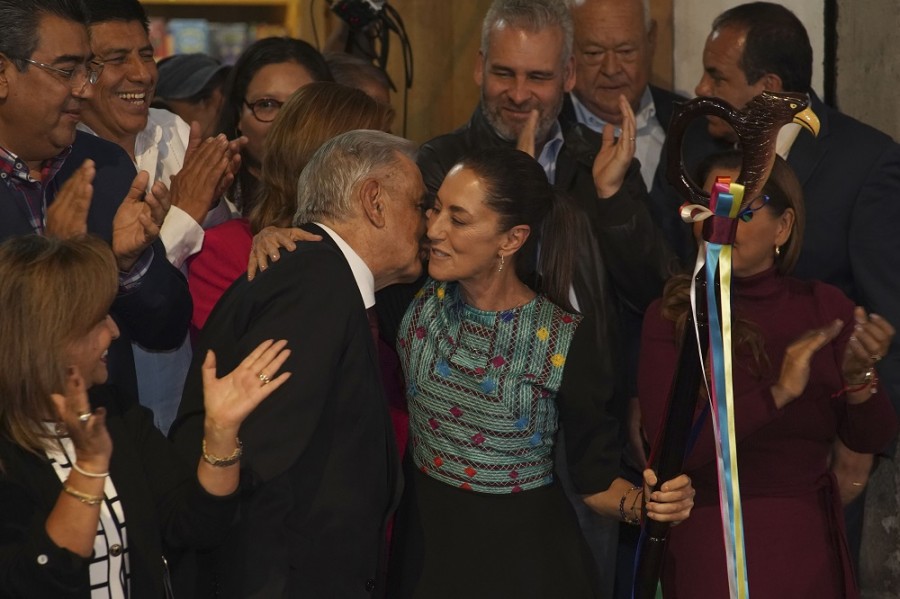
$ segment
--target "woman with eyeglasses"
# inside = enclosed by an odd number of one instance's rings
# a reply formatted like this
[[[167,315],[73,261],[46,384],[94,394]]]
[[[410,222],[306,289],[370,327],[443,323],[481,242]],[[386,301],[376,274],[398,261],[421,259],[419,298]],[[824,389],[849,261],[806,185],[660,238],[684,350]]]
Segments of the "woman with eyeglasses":
[[[256,193],[261,170],[266,136],[280,109],[294,91],[314,81],[334,81],[321,53],[305,41],[286,37],[273,37],[256,41],[243,52],[234,66],[225,84],[225,97],[218,129],[231,139],[244,135],[248,141],[241,154],[242,160],[241,169],[226,197],[247,217]]]
[[[290,375],[278,372],[288,355],[284,341],[262,343],[234,370],[218,379],[214,354],[210,352],[204,364],[204,403],[206,410],[202,458],[195,464],[185,463],[154,425],[152,412],[134,402],[122,402],[116,385],[107,385],[107,348],[120,331],[107,313],[118,288],[117,266],[109,246],[93,236],[67,240],[32,235],[12,238],[0,246],[0,456],[0,597],[38,599],[118,597],[160,599],[168,580],[166,557],[181,549],[210,547],[222,541],[238,511],[241,445],[237,435],[244,418]]]
[[[742,497],[746,557],[750,591],[757,597],[790,597],[843,598],[859,596],[845,539],[840,494],[828,463],[835,438],[840,438],[851,450],[866,453],[882,451],[897,429],[896,417],[877,376],[876,364],[887,351],[895,331],[885,319],[855,306],[839,289],[823,283],[788,277],[800,253],[804,223],[802,188],[787,163],[779,157],[760,197],[753,200],[738,222],[733,248],[734,395],[738,467]],[[697,417],[705,420],[685,466],[697,492],[691,518],[670,531],[663,575],[663,594],[686,598],[727,597],[729,592],[718,494],[717,463],[706,391],[698,388]],[[639,396],[645,431],[652,441],[659,430],[690,304],[690,278],[681,276],[669,281],[662,299],[649,307],[644,322],[639,375]],[[742,154],[732,152],[712,157],[700,174],[709,191],[717,176],[738,177]]]
[[[294,92],[280,109],[268,132],[264,147],[266,158],[260,170],[260,179],[254,200],[244,218],[231,220],[207,231],[202,250],[189,261],[188,281],[194,304],[192,330],[201,330],[216,303],[228,287],[246,270],[254,234],[268,226],[289,227],[296,209],[297,181],[300,173],[314,153],[324,142],[339,134],[356,129],[388,129],[393,116],[393,109],[377,102],[361,91],[331,82],[313,82]]]

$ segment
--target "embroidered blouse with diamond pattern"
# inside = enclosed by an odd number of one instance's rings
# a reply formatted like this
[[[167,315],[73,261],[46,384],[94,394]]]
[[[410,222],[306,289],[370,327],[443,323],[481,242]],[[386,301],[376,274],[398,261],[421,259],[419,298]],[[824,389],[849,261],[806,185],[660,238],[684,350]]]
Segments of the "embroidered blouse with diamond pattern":
[[[567,353],[581,316],[567,313],[542,296],[516,309],[492,313],[476,309],[462,302],[457,284],[428,281],[406,314],[400,329],[398,349],[406,377],[413,459],[419,469],[436,479],[462,489],[498,494],[513,493],[551,484],[553,465],[552,453],[558,415],[555,399],[561,383]]]

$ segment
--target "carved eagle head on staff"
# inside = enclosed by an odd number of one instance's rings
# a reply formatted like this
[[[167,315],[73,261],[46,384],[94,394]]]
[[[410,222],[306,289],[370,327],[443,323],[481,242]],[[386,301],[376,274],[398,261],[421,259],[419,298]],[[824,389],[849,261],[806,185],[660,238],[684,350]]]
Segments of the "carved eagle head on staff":
[[[744,199],[745,203],[757,197],[768,179],[775,160],[777,135],[783,126],[792,122],[797,123],[817,135],[819,128],[819,120],[809,107],[806,94],[764,91],[749,102],[743,110],[738,110],[721,99],[709,97],[698,97],[686,102],[677,102],[668,133],[667,177],[686,202],[708,205],[709,195],[694,182],[684,168],[681,153],[682,142],[689,123],[700,116],[716,116],[727,122],[734,130],[738,138],[738,145],[743,155],[742,167],[736,182],[745,186]]]

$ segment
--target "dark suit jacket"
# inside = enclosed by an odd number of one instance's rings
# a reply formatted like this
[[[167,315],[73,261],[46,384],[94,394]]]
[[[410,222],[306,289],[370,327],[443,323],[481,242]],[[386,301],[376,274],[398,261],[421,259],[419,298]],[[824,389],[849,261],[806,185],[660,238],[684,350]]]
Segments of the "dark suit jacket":
[[[118,293],[110,311],[123,333],[110,347],[110,381],[122,386],[130,396],[137,397],[136,380],[130,342],[134,341],[150,349],[163,350],[174,349],[183,343],[191,313],[191,302],[185,278],[167,261],[164,246],[158,241],[153,244],[153,259],[140,284],[131,291]],[[94,191],[88,216],[88,231],[110,242],[112,238],[112,224],[116,211],[127,193],[136,174],[133,164],[128,156],[118,145],[79,131],[72,147],[72,152],[51,184],[47,194],[47,205],[51,205],[56,193],[62,185],[86,159],[91,158],[96,164]],[[32,234],[26,209],[18,198],[14,198],[6,184],[0,184],[0,241],[12,236]]]
[[[823,104],[815,94],[811,94],[811,106],[821,121],[818,138],[802,129],[789,154],[788,161],[803,186],[806,211],[806,226],[801,256],[793,274],[801,278],[822,280],[838,287],[857,303],[887,318],[896,328],[900,323],[900,146],[885,134]],[[878,372],[896,409],[900,414],[900,338],[895,336],[890,353],[878,366]]]
[[[328,235],[315,226],[309,228],[323,236],[323,242],[302,243],[249,283],[243,276],[222,296],[202,331],[189,372],[179,414],[169,434],[187,454],[196,458],[202,435],[203,411],[200,366],[208,348],[216,351],[219,376],[233,369],[252,349],[265,339],[287,339],[292,353],[282,370],[293,372],[291,379],[258,407],[244,423],[239,434],[244,445],[243,472],[250,485],[242,500],[242,523],[223,550],[206,558],[204,578],[212,572],[220,597],[339,597],[343,598],[380,596],[386,521],[397,499],[399,467],[372,337],[361,296],[346,259]]]
[[[122,402],[114,388],[105,385],[91,389],[93,407],[105,406],[107,410],[107,425],[114,448],[109,470],[125,512],[131,579],[131,596],[135,599],[160,599],[163,595],[163,554],[187,546],[209,546],[221,540],[237,513],[237,494],[223,498],[213,497],[201,489],[196,477],[196,464],[187,464],[154,425],[152,413],[132,400]],[[45,523],[62,489],[59,478],[47,460],[25,451],[5,439],[0,439],[0,459],[4,467],[0,479],[0,596],[34,599],[88,599],[90,595],[88,561],[54,544],[46,534]]]
[[[662,232],[667,242],[677,255],[683,266],[689,268],[693,265],[696,255],[696,244],[693,238],[691,227],[680,219],[679,208],[684,201],[666,178],[667,148],[665,143],[661,150],[660,160],[656,169],[652,186],[647,196],[643,196],[653,220]],[[683,144],[683,153],[684,161],[689,173],[693,176],[697,168],[704,158],[712,154],[730,149],[727,143],[713,139],[708,133],[705,119],[698,119],[688,127]],[[687,98],[655,86],[649,86],[655,108],[657,121],[666,133],[673,116],[676,102],[685,102]],[[561,122],[570,123],[577,122],[575,111],[570,97],[567,93],[560,117]]]

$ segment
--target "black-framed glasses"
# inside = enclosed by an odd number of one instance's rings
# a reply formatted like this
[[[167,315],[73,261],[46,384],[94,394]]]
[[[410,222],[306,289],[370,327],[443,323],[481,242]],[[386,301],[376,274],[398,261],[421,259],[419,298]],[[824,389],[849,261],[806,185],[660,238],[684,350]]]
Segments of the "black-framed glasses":
[[[258,121],[265,123],[274,121],[284,102],[270,98],[262,98],[250,103],[244,98],[244,104],[251,112]]]
[[[26,58],[22,58],[21,61],[31,64],[44,70],[52,74],[56,74],[66,82],[74,89],[83,89],[87,82],[94,86],[99,79],[104,67],[103,62],[92,61],[85,63],[81,63],[70,69],[62,69],[40,62]]]

